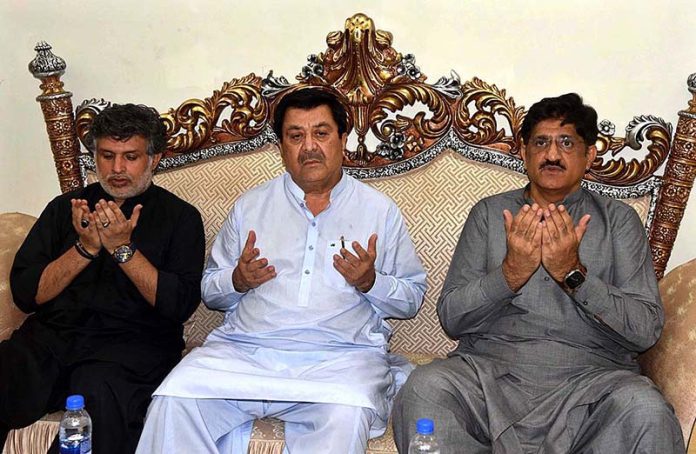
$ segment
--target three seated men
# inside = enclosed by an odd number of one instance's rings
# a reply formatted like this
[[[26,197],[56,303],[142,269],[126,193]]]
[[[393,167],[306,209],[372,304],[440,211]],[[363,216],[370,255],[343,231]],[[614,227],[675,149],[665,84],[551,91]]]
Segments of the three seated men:
[[[405,454],[418,418],[433,418],[442,453],[526,452],[679,453],[684,451],[680,428],[673,411],[649,379],[638,374],[636,355],[657,342],[663,323],[663,313],[646,237],[638,216],[630,207],[581,189],[581,180],[596,158],[597,114],[574,93],[534,103],[522,125],[522,155],[530,182],[526,187],[484,199],[473,208],[466,221],[438,303],[438,314],[446,333],[460,342],[450,357],[416,369],[401,388],[412,367],[387,349],[391,330],[385,318],[407,318],[416,314],[425,293],[425,274],[397,206],[384,195],[343,173],[341,166],[347,138],[347,112],[329,91],[309,88],[287,94],[277,106],[273,120],[286,173],[251,190],[237,200],[215,241],[201,282],[203,300],[209,308],[225,311],[224,323],[210,334],[204,345],[188,354],[154,393],[138,448],[138,453],[201,452],[246,452],[254,419],[271,416],[286,421],[286,447],[290,453],[364,453],[370,438],[384,433],[394,395],[393,423],[398,450]],[[73,200],[69,214],[64,196],[62,231],[68,232],[60,250],[81,270],[124,246],[137,244],[141,259],[149,258],[142,226],[147,210],[130,199],[157,188],[150,184],[151,175],[142,168],[129,179],[118,171],[99,178],[114,201]],[[179,324],[196,304],[165,305],[159,281],[132,279],[118,252],[103,268],[121,267],[130,280],[116,280],[137,296]],[[36,309],[45,299],[40,280],[17,292]],[[98,322],[83,314],[88,302],[78,299],[79,318],[67,319],[74,331]],[[188,214],[195,239],[192,251],[200,256],[199,217]],[[30,267],[25,245],[18,255],[17,274]],[[99,318],[122,310],[96,302]],[[49,233],[57,228],[43,216],[37,224]],[[28,329],[23,327],[13,339],[0,345],[1,354]],[[157,369],[157,383],[174,360],[167,355],[166,367]],[[184,290],[180,282],[165,295],[174,298]],[[160,267],[160,279],[169,278],[170,268]],[[107,134],[118,145],[127,136]],[[114,331],[106,331],[95,339],[111,339]],[[122,151],[105,149],[114,161]],[[115,286],[103,279],[89,285]],[[109,235],[118,226],[118,240]],[[31,414],[39,417],[46,405]],[[124,402],[106,402],[116,408]]]

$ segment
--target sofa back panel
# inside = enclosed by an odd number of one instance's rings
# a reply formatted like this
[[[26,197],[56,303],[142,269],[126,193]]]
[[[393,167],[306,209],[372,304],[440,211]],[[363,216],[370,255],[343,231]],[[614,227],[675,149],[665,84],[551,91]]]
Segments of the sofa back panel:
[[[423,307],[415,319],[390,321],[395,330],[391,343],[392,351],[444,355],[453,348],[454,342],[448,339],[440,327],[435,311],[436,302],[441,290],[454,249],[469,210],[478,200],[494,194],[524,186],[528,180],[525,175],[496,165],[472,161],[455,152],[445,151],[426,165],[401,175],[364,181],[388,195],[398,204],[428,275],[428,290]],[[155,176],[155,183],[192,202],[201,212],[204,220],[207,251],[235,201],[245,191],[284,172],[277,146],[268,145],[254,152],[218,158],[160,173]],[[202,305],[186,326],[187,348],[200,345],[210,331],[221,323],[223,314],[209,310]],[[647,196],[639,199],[629,199],[628,203],[635,207],[642,218],[646,219],[649,203]]]

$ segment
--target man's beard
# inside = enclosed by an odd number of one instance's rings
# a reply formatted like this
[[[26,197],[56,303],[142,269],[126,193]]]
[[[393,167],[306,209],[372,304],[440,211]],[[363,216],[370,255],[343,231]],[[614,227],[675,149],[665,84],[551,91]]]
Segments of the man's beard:
[[[144,173],[135,179],[125,174],[111,174],[102,179],[97,166],[97,173],[100,184],[104,190],[106,192],[115,199],[124,200],[142,194],[150,186],[153,176],[153,172],[149,165]],[[127,179],[130,183],[125,186],[119,187],[114,186],[108,181],[113,178]]]

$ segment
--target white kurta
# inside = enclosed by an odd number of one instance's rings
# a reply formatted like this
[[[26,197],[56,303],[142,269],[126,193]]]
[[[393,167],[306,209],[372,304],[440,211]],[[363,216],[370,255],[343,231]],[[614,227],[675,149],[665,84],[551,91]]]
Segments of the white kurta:
[[[391,400],[410,369],[406,361],[387,352],[391,329],[384,317],[405,318],[414,316],[422,302],[425,289],[425,274],[397,206],[388,197],[345,174],[332,192],[329,206],[315,218],[304,203],[304,194],[287,173],[245,193],[236,203],[214,242],[202,284],[203,299],[208,308],[226,311],[224,323],[210,334],[204,345],[188,354],[156,391],[155,395],[195,398],[244,399],[331,403],[373,408],[380,417],[375,425],[383,427],[389,413]],[[347,249],[354,240],[367,249],[368,237],[377,233],[376,280],[372,289],[364,294],[348,284],[333,266],[333,256],[339,252],[343,240]],[[256,246],[276,269],[277,277],[244,294],[234,291],[232,275],[250,230],[256,231]]]

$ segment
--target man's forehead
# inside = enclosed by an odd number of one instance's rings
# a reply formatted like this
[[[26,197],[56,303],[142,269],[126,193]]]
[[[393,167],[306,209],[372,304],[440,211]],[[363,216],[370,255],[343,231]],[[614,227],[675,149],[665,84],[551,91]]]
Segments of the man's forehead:
[[[329,107],[325,105],[321,105],[316,107],[307,109],[292,107],[285,112],[283,124],[283,129],[299,129],[325,127],[337,128],[337,124],[334,120],[332,113]]]
[[[579,137],[576,129],[574,123],[569,123],[561,124],[565,119],[546,119],[548,120],[543,120],[536,124],[533,129],[531,135],[532,137],[555,136],[566,136]]]
[[[126,138],[107,136],[95,139],[97,151],[126,152],[147,152],[148,141],[145,137],[138,135],[134,135]]]

